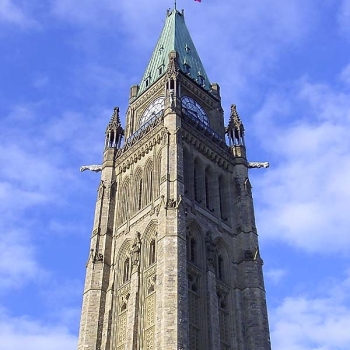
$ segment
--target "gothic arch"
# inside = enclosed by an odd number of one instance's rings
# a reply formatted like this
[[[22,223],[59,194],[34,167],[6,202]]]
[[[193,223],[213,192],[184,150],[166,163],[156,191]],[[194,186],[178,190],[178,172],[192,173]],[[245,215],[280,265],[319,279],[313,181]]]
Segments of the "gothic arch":
[[[116,256],[117,256],[116,267],[117,265],[116,285],[118,289],[121,285],[122,285],[130,281],[132,265],[131,256],[131,241],[130,239],[126,239],[121,246]],[[128,260],[128,268],[126,264]]]
[[[194,186],[193,184],[194,197],[195,201],[199,203],[203,202],[204,182],[204,167],[202,162],[200,158],[199,157],[195,157],[194,161],[193,176]]]
[[[161,171],[162,153],[162,149],[160,149],[156,155],[155,165],[154,170],[154,195],[156,199],[160,194],[160,189],[161,175]]]
[[[183,159],[184,179],[184,194],[190,198],[193,198],[193,193],[192,195],[193,190],[191,184],[191,179],[193,171],[192,167],[193,167],[192,161],[192,157],[189,151],[185,146],[183,149]]]
[[[144,204],[146,205],[150,203],[153,199],[153,185],[154,171],[152,159],[148,158],[145,164],[144,169],[144,181],[143,179],[144,187]]]
[[[206,319],[206,303],[205,280],[205,250],[203,232],[197,222],[195,220],[188,222],[186,235],[187,249],[187,255],[188,295],[189,323],[189,349],[200,349],[204,347],[204,342],[206,331],[204,319]]]
[[[215,194],[214,192],[216,187],[214,178],[213,171],[210,165],[205,166],[204,181],[204,195],[206,208],[210,211],[213,212],[215,207],[214,198],[215,198]]]
[[[200,268],[203,268],[204,266],[205,257],[203,253],[205,249],[203,237],[203,232],[199,225],[196,221],[192,220],[187,225],[186,240],[187,238],[187,261],[195,265]]]
[[[231,266],[230,265],[230,256],[234,256],[233,255],[225,241],[220,237],[217,237],[214,241],[216,248],[217,251],[214,266],[215,264],[215,270],[217,279],[226,284],[230,285],[232,283],[229,279]]]
[[[231,338],[233,324],[229,314],[232,312],[232,303],[229,286],[232,284],[230,280],[232,266],[230,266],[230,257],[232,253],[229,247],[221,237],[217,237],[215,240],[217,250],[217,254],[215,263],[216,277],[216,290],[218,301],[219,328],[220,330],[220,344],[222,349],[230,348],[230,345],[232,341],[232,336]]]
[[[145,268],[147,268],[155,263],[156,263],[157,251],[157,230],[158,224],[157,220],[152,220],[147,226],[144,232],[143,239],[143,247],[144,245],[143,254],[143,260]]]
[[[218,182],[219,188],[218,192],[219,196],[219,208],[221,219],[226,222],[228,220],[229,214],[229,202],[230,190],[226,180],[223,174],[220,174],[218,178]]]
[[[126,221],[128,218],[130,214],[130,178],[127,176],[123,181],[121,186],[120,187],[120,192],[118,197],[121,199],[118,202],[117,215],[118,213],[118,221],[120,224]]]
[[[135,212],[136,212],[142,209],[144,203],[143,192],[144,184],[142,167],[138,166],[135,171],[134,176],[134,204]]]

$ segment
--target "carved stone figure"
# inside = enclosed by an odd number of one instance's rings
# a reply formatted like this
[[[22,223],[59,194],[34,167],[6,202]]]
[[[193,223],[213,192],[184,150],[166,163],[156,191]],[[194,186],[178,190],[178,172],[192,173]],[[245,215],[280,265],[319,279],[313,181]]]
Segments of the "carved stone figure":
[[[207,255],[208,263],[210,267],[214,267],[214,263],[215,257],[217,251],[216,246],[213,239],[211,231],[207,232],[205,241],[206,245]]]
[[[170,208],[175,208],[176,206],[176,201],[173,199],[168,199],[167,203],[167,207]]]
[[[140,233],[141,232],[136,232],[134,241],[132,247],[132,262],[133,266],[138,266],[140,261],[141,244]]]

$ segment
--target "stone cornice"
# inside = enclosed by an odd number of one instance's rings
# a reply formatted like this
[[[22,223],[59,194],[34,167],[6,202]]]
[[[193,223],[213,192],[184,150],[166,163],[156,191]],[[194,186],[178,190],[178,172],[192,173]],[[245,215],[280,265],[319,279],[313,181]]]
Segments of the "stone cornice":
[[[182,86],[183,86],[189,90],[189,91],[208,105],[213,108],[214,108],[218,107],[216,105],[220,102],[218,99],[203,88],[202,88],[195,82],[191,80],[191,78],[186,76],[181,73],[181,77],[180,79]]]
[[[119,172],[125,172],[129,167],[130,169],[131,164],[136,163],[153,149],[154,146],[161,143],[167,133],[167,130],[162,123],[157,125],[154,129],[150,130],[147,134],[142,137],[129,147],[125,148],[120,154],[117,154],[116,164],[116,168],[119,168]]]
[[[181,133],[184,141],[194,146],[194,148],[207,157],[207,158],[216,163],[222,168],[227,171],[231,171],[230,166],[234,167],[234,159],[229,152],[228,146],[221,147],[213,142],[210,138],[205,136],[205,133],[198,131],[188,123],[184,122],[182,125]]]

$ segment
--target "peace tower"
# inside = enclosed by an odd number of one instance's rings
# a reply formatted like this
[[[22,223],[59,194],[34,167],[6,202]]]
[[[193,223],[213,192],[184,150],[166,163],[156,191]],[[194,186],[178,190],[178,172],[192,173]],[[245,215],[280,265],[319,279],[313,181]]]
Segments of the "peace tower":
[[[225,128],[219,85],[210,82],[185,24],[183,11],[168,10],[164,27],[140,84],[131,87],[125,130],[121,125],[119,109],[115,108],[106,130],[102,165],[88,166],[81,168],[101,172],[83,297],[78,350],[270,350],[268,321],[262,267],[254,216],[251,186],[248,176],[248,168],[267,167],[268,163],[251,163],[247,161],[244,140],[244,128],[235,106],[231,106],[228,124]]]

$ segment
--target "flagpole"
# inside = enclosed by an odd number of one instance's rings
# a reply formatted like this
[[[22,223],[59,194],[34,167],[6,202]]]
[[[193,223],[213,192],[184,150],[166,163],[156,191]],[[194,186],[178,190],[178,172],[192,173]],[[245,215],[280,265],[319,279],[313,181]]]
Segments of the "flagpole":
[[[177,5],[176,0],[174,0],[174,9],[176,10],[177,9],[176,6]]]

